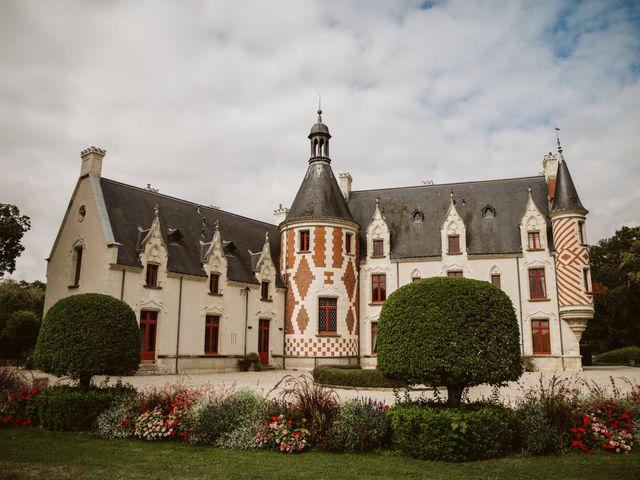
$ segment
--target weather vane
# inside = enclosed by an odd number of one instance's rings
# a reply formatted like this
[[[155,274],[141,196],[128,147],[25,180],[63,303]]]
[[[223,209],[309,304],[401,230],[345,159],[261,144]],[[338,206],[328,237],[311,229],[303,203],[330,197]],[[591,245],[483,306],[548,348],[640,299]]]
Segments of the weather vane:
[[[559,134],[560,128],[556,127],[555,128],[557,140],[558,150],[559,154],[562,154],[562,149],[561,144],[559,138]]]

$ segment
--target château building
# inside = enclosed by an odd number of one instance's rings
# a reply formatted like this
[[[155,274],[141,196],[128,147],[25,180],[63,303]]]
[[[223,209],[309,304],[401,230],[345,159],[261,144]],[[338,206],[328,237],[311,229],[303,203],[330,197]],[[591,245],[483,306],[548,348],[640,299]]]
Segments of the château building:
[[[539,369],[581,369],[579,340],[593,311],[585,222],[587,211],[581,203],[558,141],[558,155],[544,155],[543,174],[520,178],[354,191],[348,172],[335,177],[331,166],[329,129],[319,115],[309,134],[310,154],[306,175],[290,207],[274,211],[277,225],[270,224],[102,177],[103,150],[93,147],[81,152],[81,173],[48,260],[45,310],[61,298],[75,293],[100,292],[122,299],[134,309],[140,323],[141,363],[160,372],[221,371],[238,369],[238,359],[251,352],[258,352],[262,363],[280,368],[311,368],[320,363],[358,363],[368,369],[376,366],[378,317],[386,297],[403,284],[434,276],[461,276],[490,282],[510,295],[518,318],[523,356],[531,359]]]

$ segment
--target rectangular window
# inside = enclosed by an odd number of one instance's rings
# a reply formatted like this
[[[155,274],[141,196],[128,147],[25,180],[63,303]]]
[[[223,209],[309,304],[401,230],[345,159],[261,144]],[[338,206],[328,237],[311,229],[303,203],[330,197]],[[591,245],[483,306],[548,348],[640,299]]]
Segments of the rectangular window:
[[[421,277],[413,277],[412,279],[412,283],[415,282],[417,282],[421,280]]]
[[[204,350],[205,354],[218,354],[219,324],[220,317],[216,315],[206,315],[205,330],[205,337]]]
[[[584,291],[587,293],[591,293],[591,285],[589,275],[589,270],[590,269],[587,268],[583,269],[583,277]]]
[[[74,281],[73,285],[78,287],[80,279],[82,260],[83,250],[82,246],[77,246],[74,248],[75,256],[75,266]]]
[[[345,233],[345,252],[348,254],[350,254],[352,250],[352,245],[351,247],[352,241],[352,234],[350,233]]]
[[[378,352],[377,345],[378,323],[379,322],[372,322],[371,325],[371,351],[372,355],[377,355]]]
[[[319,304],[318,333],[321,335],[331,335],[337,333],[337,298],[319,298]]]
[[[580,244],[585,245],[586,243],[585,225],[584,221],[578,221],[578,231]]]
[[[541,320],[532,320],[532,340],[533,354],[551,354],[549,321],[545,319]]]
[[[300,251],[306,252],[310,250],[310,234],[309,230],[303,230],[299,232],[299,245]]]
[[[500,274],[491,274],[491,283],[498,288],[501,288],[501,278]]]
[[[158,265],[154,264],[147,264],[146,279],[146,287],[157,287],[158,273]]]
[[[537,250],[541,249],[540,236],[540,232],[536,231],[531,231],[529,232],[528,233],[528,249],[531,250]]]
[[[264,300],[269,300],[269,282],[265,281],[261,282],[261,299]]]
[[[542,269],[529,269],[529,275],[530,297],[532,299],[546,299],[546,290],[545,271],[542,267]]]
[[[373,257],[383,257],[384,255],[384,246],[382,238],[377,240],[373,240]]]
[[[372,277],[372,303],[383,303],[386,299],[386,274],[373,274]]]
[[[461,253],[460,246],[460,237],[457,235],[451,235],[449,236],[448,237],[448,253],[451,254],[457,254]]]
[[[447,274],[448,277],[463,277],[463,272],[461,271],[448,271]]]
[[[219,294],[219,279],[220,275],[216,273],[211,273],[210,276],[210,282],[209,286],[211,295],[212,294],[217,295]]]

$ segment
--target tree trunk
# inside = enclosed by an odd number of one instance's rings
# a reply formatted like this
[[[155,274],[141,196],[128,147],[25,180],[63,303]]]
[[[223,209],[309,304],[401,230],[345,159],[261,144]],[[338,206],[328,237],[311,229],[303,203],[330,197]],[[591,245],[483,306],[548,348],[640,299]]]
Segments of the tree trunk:
[[[447,385],[447,405],[452,408],[459,408],[461,403],[462,393],[463,395],[464,388],[456,385]]]
[[[91,382],[92,376],[90,375],[81,375],[79,378],[79,385],[82,390],[89,390]]]

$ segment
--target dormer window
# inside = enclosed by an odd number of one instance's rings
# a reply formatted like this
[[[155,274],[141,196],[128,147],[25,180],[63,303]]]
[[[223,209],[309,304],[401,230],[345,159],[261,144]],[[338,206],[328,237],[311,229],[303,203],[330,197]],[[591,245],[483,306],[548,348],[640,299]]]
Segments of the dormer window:
[[[145,286],[155,288],[157,287],[158,275],[158,264],[147,264],[146,277],[146,281]]]
[[[353,237],[352,233],[345,233],[345,251],[348,255],[349,254],[352,252],[352,237]]]
[[[460,246],[460,239],[459,235],[449,235],[448,238],[448,254],[452,255],[455,254],[459,254],[461,253]]]
[[[540,232],[538,231],[529,231],[528,234],[528,249],[531,250],[541,250],[540,236]]]
[[[299,232],[299,250],[302,252],[306,252],[310,251],[310,231],[308,230],[303,230]]]
[[[219,287],[219,281],[220,275],[217,273],[212,273],[210,274],[209,283],[209,288],[210,294],[214,295],[218,295],[220,294]]]
[[[269,299],[269,282],[265,281],[261,282],[261,300],[266,301],[270,300]]]
[[[382,239],[375,239],[377,240],[373,240],[373,248],[372,257],[376,258],[383,257],[384,257],[384,243]]]

